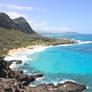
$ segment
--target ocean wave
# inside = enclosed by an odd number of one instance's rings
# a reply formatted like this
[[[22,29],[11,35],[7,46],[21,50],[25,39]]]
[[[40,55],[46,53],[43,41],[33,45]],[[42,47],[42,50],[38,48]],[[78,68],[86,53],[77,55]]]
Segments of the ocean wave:
[[[4,59],[9,61],[12,60],[23,60],[24,61],[29,59],[24,55],[22,57],[19,53],[19,55],[15,55],[7,57]]]
[[[64,79],[59,83],[64,83],[68,81],[70,81],[76,83],[78,83],[76,81],[68,79]]]
[[[5,60],[9,61],[14,60],[22,60],[22,61],[23,66],[25,62],[26,63],[28,61],[32,61],[34,59],[32,57],[28,57],[28,55],[31,55],[36,53],[41,52],[45,50],[49,47],[51,46],[40,46],[42,47],[38,47],[33,49],[28,49],[23,52],[16,54],[15,55],[6,57]],[[12,69],[16,69],[19,65],[18,66],[15,62],[9,67]]]
[[[28,70],[23,70],[23,74],[24,73],[28,72]]]
[[[78,44],[88,44],[92,43],[92,41],[82,41],[78,40],[78,42],[77,40]]]
[[[41,52],[47,49],[49,46],[41,46],[43,47],[38,47],[33,49],[29,49],[24,52],[26,54],[30,54],[31,55],[38,52]]]
[[[76,40],[77,43],[73,44],[67,44],[57,45],[60,46],[69,46],[77,44],[88,44],[92,43],[92,41],[86,41]]]
[[[7,61],[14,60],[20,60],[25,61],[29,59],[31,60],[33,58],[29,58],[26,56],[31,55],[35,53],[43,51],[49,47],[50,46],[41,46],[43,47],[39,47],[32,49],[28,49],[23,52],[19,53],[15,55],[6,57],[5,60],[9,60]]]
[[[38,78],[37,77],[36,81],[39,81],[43,79],[44,77],[45,76]]]
[[[16,62],[13,62],[9,67],[14,70],[16,70],[17,67]]]
[[[64,83],[68,81],[70,81],[76,83],[78,83],[76,81],[68,79],[63,79],[62,81],[58,82],[50,82],[42,81],[44,82],[41,81],[41,83],[40,82],[37,84],[32,84],[31,82],[29,86],[34,87],[35,87],[40,84],[42,84],[46,83],[45,84],[53,83],[52,84],[56,86],[59,84],[57,83]],[[42,79],[44,78],[39,78],[39,79],[35,81],[38,81],[43,80]]]

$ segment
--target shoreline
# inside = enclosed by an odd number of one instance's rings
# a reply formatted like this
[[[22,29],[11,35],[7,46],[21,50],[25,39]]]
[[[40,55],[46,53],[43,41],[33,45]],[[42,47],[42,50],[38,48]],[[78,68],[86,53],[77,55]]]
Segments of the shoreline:
[[[37,88],[38,91],[39,87],[40,87],[44,88],[42,87],[47,86],[49,89],[49,85],[53,85],[51,86],[53,91],[55,86],[56,88],[57,86],[57,91],[58,89],[58,84],[62,87],[61,85],[64,85],[62,84],[67,85],[68,82],[68,85],[75,85],[78,84],[76,81],[70,80],[64,80],[66,81],[62,81],[59,83],[51,83],[45,84],[47,83],[43,84],[39,84],[36,86],[33,85],[32,87],[30,84],[30,88],[35,89]],[[37,48],[38,50],[40,46],[41,47],[45,47],[43,46],[47,47],[46,46],[46,45],[36,45],[34,46],[27,46],[26,48],[22,48],[14,49],[10,50],[5,58],[8,57],[12,56],[19,53],[29,49],[29,50]],[[51,45],[47,46],[48,47],[53,46],[61,46],[70,45],[74,45],[72,44],[63,44],[61,45]],[[88,89],[88,87],[87,87],[84,89],[82,90]],[[37,79],[39,79],[38,77]],[[52,90],[51,92],[53,92]],[[24,75],[24,72],[23,73]],[[36,80],[35,79],[35,81],[36,81]],[[73,84],[71,84],[71,83],[72,83]],[[27,85],[27,87],[28,87],[28,86]],[[62,89],[61,88],[61,90],[62,90]],[[40,91],[39,90],[39,92],[40,92]]]
[[[64,46],[76,44],[87,44],[92,43],[91,41],[85,41],[83,42],[79,40],[76,40],[77,43],[69,44],[64,44],[52,45],[44,45],[46,44],[42,45],[31,45],[24,48],[23,47],[15,49],[13,49],[9,50],[9,51],[5,56],[5,58],[9,57],[24,51],[29,49],[33,49],[46,46],[48,47],[53,46]]]
[[[87,85],[76,83],[75,81],[67,80],[64,81],[60,83],[48,83],[47,85],[47,83],[36,85],[38,86],[34,87],[29,86],[29,84],[39,79],[40,78],[44,77],[44,75],[42,74],[30,75],[26,75],[22,72],[24,71],[17,71],[13,70],[10,68],[8,67],[14,62],[10,61],[12,62],[8,62],[4,60],[3,61],[3,57],[0,58],[0,64],[1,62],[0,67],[1,67],[0,76],[0,90],[10,90],[6,92],[13,92],[13,91],[15,92],[17,90],[19,92],[23,92],[21,91],[26,92],[32,92],[30,91],[35,92],[62,92],[60,91],[65,92],[71,92],[69,91],[74,92],[81,92],[87,89],[88,87],[85,86]],[[3,91],[1,92],[5,92],[7,91]]]
[[[24,48],[12,49],[8,51],[10,52],[8,52],[6,56],[5,54],[5,58],[12,56],[19,53],[29,49],[33,49],[45,46],[46,45],[34,45],[32,46],[28,46]]]
[[[24,51],[29,49],[33,49],[46,46],[48,47],[51,46],[61,46],[74,45],[72,44],[60,44],[56,45],[31,45],[24,48],[23,47],[15,49],[13,49],[9,50],[7,54],[6,53],[5,58],[9,57]],[[76,39],[77,44],[79,44],[90,43],[88,41],[84,42],[78,41]],[[75,42],[74,44],[76,44]]]

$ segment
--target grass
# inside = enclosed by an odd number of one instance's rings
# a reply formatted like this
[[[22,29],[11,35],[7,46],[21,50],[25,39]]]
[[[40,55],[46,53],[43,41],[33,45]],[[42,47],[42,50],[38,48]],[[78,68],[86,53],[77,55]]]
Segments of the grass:
[[[9,30],[5,29],[0,27],[0,56],[7,54],[10,49],[22,47],[26,47],[30,45],[54,45],[63,44],[67,44],[74,43],[74,41],[67,39],[56,39],[52,38],[54,39],[43,37],[37,34],[26,34],[22,32],[21,32],[18,30],[13,29]]]

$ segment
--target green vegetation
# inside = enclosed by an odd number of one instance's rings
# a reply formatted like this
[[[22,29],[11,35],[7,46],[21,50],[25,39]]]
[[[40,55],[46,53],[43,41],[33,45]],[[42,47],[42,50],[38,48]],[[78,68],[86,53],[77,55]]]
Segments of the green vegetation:
[[[11,29],[12,30],[5,29],[0,27],[0,56],[7,53],[9,50],[14,48],[25,47],[29,45],[32,45],[32,42],[36,39],[34,38],[38,38],[39,40],[40,36],[38,35],[31,34],[29,35],[24,33],[17,30]]]
[[[13,20],[6,14],[4,13],[0,13],[0,56],[7,54],[10,49],[24,47],[31,45],[54,45],[63,44],[67,44],[74,43],[74,41],[67,39],[54,39],[43,37],[35,32],[24,18],[22,17],[17,18]]]
[[[74,43],[74,41],[67,39],[54,39],[43,37],[37,34],[26,34],[17,30],[11,29],[12,30],[5,29],[0,27],[0,56],[3,55],[7,54],[7,52],[11,49],[15,48],[24,47],[31,45],[54,45],[63,44],[67,44]]]

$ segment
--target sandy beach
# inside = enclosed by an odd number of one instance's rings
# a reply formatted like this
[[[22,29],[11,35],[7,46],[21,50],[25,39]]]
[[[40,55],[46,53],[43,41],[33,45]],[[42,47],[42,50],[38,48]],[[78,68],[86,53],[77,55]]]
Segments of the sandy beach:
[[[33,46],[28,46],[25,48],[21,48],[9,50],[8,54],[5,56],[5,58],[11,56],[15,55],[16,54],[24,51],[28,49],[32,49],[42,47],[42,45],[37,45]]]

